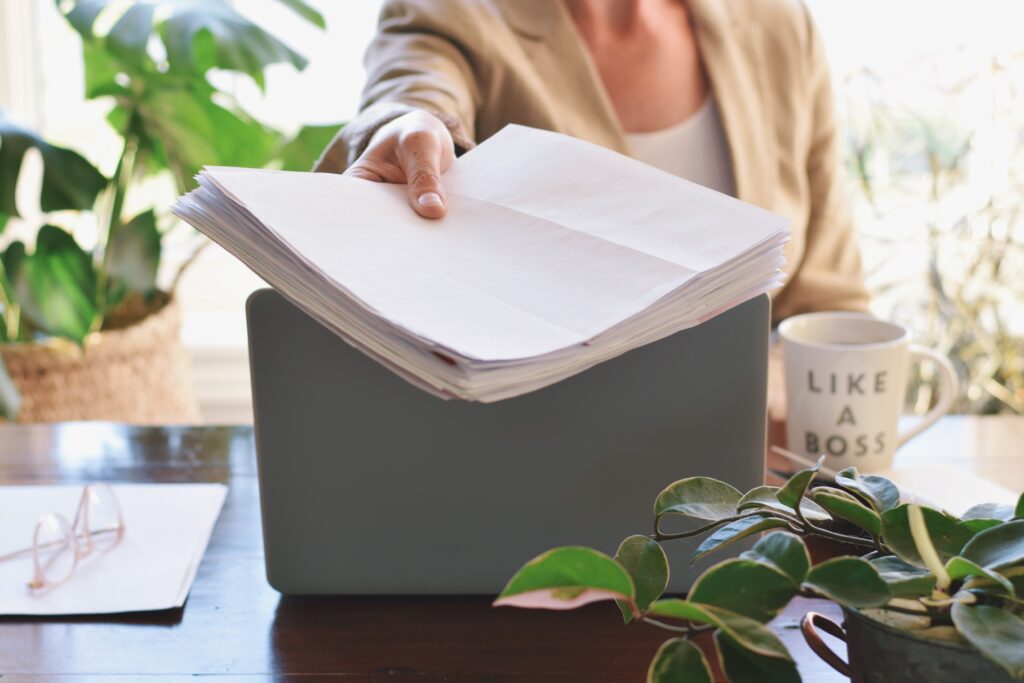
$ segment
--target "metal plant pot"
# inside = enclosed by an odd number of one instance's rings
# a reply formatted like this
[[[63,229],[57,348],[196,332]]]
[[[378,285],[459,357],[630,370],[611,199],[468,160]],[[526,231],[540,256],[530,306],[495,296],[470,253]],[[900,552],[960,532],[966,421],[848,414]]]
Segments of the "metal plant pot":
[[[844,622],[842,627],[820,613],[810,612],[801,621],[801,629],[808,644],[817,655],[840,673],[857,683],[961,683],[968,681],[991,683],[1012,683],[1014,679],[1002,668],[988,660],[967,644],[925,637],[878,622],[852,609],[844,608]],[[848,661],[844,660],[827,646],[821,638],[819,631],[827,633],[847,643]]]

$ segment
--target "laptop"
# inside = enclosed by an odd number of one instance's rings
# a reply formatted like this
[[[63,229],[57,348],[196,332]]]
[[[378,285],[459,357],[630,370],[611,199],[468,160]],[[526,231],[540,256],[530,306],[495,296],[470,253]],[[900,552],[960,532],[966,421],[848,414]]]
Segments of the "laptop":
[[[355,349],[275,291],[266,288],[250,295],[247,310],[256,446],[268,583],[283,594],[496,594],[526,561],[557,545],[586,545],[613,555],[622,539],[634,533],[652,533],[654,498],[669,483],[688,476],[711,475],[744,490],[763,484],[770,301],[764,294],[697,326],[627,353],[542,390],[491,404],[439,399],[416,388]],[[672,571],[669,591],[684,592],[709,561],[688,565],[699,538],[666,543]]]

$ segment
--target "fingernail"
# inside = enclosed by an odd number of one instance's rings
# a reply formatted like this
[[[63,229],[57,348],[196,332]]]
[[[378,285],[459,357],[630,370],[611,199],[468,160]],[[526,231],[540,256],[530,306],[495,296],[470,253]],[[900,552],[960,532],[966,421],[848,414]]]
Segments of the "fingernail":
[[[439,194],[434,192],[428,192],[420,195],[418,198],[418,204],[423,208],[443,207],[444,204]]]

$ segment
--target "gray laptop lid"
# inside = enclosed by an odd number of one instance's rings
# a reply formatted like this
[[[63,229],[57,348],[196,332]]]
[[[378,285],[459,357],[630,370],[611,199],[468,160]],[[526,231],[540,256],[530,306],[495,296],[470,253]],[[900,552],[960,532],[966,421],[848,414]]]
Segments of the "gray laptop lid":
[[[492,404],[441,400],[416,389],[340,339],[273,290],[256,291],[247,307],[257,453],[268,581],[285,594],[497,593],[523,562],[558,545],[588,545],[613,555],[620,541],[632,533],[651,533],[653,498],[672,481],[697,474],[718,477],[745,491],[763,482],[767,357],[770,305],[767,295],[753,299],[699,326],[628,353],[540,391]],[[671,591],[685,591],[695,576],[688,560],[697,540],[666,544],[672,566]]]

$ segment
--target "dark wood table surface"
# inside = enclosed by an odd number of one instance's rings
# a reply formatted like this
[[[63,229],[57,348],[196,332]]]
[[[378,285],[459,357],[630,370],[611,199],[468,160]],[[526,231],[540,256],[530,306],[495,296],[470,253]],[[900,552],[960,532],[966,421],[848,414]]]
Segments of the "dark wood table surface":
[[[282,597],[265,582],[253,440],[250,427],[138,427],[101,423],[74,423],[55,425],[0,425],[0,484],[106,481],[228,482],[229,495],[186,605],[178,610],[110,616],[49,618],[0,617],[0,675],[5,683],[19,681],[85,681],[186,680],[202,674],[205,680],[337,680],[353,683],[376,681],[430,683],[585,681],[594,683],[644,681],[649,660],[667,634],[647,625],[622,626],[615,605],[601,602],[574,612],[548,612],[491,608],[489,597]],[[799,663],[804,682],[821,683],[845,680],[817,659],[802,641],[797,620],[811,608],[838,619],[838,610],[828,603],[798,599],[772,624]]]

